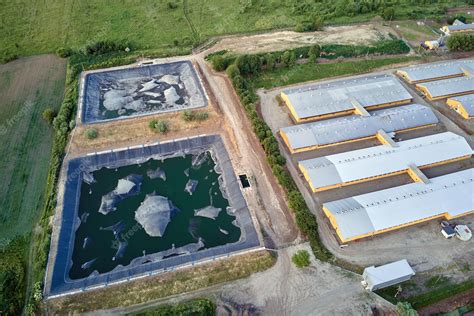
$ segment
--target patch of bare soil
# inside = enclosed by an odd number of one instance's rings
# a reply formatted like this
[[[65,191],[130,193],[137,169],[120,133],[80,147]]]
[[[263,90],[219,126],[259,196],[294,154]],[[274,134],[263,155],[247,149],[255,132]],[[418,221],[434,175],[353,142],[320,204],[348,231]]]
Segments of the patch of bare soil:
[[[215,122],[222,120],[211,105],[194,112],[206,112],[209,116],[207,120],[186,122],[182,117],[182,112],[176,112],[136,118],[96,124],[92,126],[86,125],[79,125],[74,132],[70,154],[74,155],[100,151],[142,144],[148,144],[195,135],[206,134],[210,134],[219,132],[220,125]],[[150,129],[148,125],[151,120],[166,121],[168,125],[169,130],[166,134],[161,134]],[[98,136],[96,139],[88,140],[84,134],[88,128],[93,128],[97,130]]]
[[[210,51],[228,50],[239,53],[255,53],[282,50],[315,44],[341,44],[364,45],[369,45],[383,37],[387,37],[388,31],[371,24],[365,24],[367,25],[327,27],[322,31],[301,33],[292,31],[280,31],[254,35],[224,37],[215,44]]]

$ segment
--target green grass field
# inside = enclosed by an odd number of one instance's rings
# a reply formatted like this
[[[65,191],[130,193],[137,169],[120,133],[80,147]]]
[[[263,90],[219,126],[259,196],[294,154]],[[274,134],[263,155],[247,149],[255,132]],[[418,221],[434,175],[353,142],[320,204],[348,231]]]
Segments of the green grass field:
[[[42,119],[42,111],[49,106],[57,109],[62,101],[66,66],[65,61],[53,56],[38,56],[22,59],[0,66],[0,129],[0,178],[2,182],[0,189],[0,242],[13,239],[17,235],[29,234],[34,227],[34,222],[42,206],[44,190],[51,152],[52,138],[52,131]]]
[[[159,49],[164,47],[177,45],[189,48],[194,43],[201,43],[211,36],[244,32],[252,32],[285,27],[293,27],[297,22],[305,20],[316,13],[324,14],[328,24],[343,24],[369,21],[380,13],[376,10],[368,13],[345,16],[344,11],[336,13],[331,8],[341,4],[337,2],[310,2],[303,11],[294,9],[303,4],[297,0],[259,0],[247,1],[225,0],[159,0],[143,0],[138,3],[134,0],[44,0],[40,1],[22,0],[0,0],[0,58],[17,55],[21,56],[52,52],[61,47],[70,48],[80,48],[89,43],[105,40],[129,40],[141,49]],[[397,7],[397,19],[415,18],[413,12],[425,13],[424,17],[428,16],[439,15],[441,4],[412,4]],[[450,0],[445,2],[444,6],[455,7],[463,4],[462,0]],[[175,8],[170,8],[169,3],[175,4]],[[248,8],[244,3],[252,3]]]
[[[345,75],[355,74],[359,74],[373,71],[379,68],[395,64],[408,62],[417,60],[419,57],[391,57],[393,58],[376,59],[372,60],[339,62],[322,64],[300,64],[290,68],[280,68],[270,71],[266,71],[252,79],[255,88],[266,88],[266,89],[309,81]]]

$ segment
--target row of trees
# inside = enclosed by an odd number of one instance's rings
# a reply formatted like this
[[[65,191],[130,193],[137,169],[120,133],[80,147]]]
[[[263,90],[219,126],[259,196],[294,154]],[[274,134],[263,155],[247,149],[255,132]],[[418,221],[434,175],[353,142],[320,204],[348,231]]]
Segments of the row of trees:
[[[315,45],[303,47],[282,51],[268,53],[236,56],[231,54],[226,51],[221,51],[211,54],[206,57],[212,64],[213,68],[217,71],[224,71],[234,63],[243,76],[259,73],[262,69],[269,70],[279,67],[290,67],[296,64],[299,59],[308,59],[309,62],[315,63],[318,57],[322,57],[330,59],[334,59],[342,57],[354,57],[375,54],[401,54],[408,53],[411,49],[401,40],[394,38],[377,42],[374,46],[348,45],[333,44],[321,45]]]
[[[324,247],[319,238],[316,218],[309,210],[303,197],[296,186],[291,176],[285,167],[286,160],[280,153],[278,142],[267,124],[258,114],[256,110],[256,103],[258,99],[253,87],[245,77],[259,71],[261,66],[260,59],[256,59],[254,55],[244,55],[238,57],[233,64],[228,67],[226,71],[243,105],[249,119],[252,124],[254,132],[261,144],[266,154],[268,162],[273,172],[279,183],[285,190],[289,204],[289,208],[294,212],[295,216],[296,222],[302,233],[308,237],[311,246],[316,258],[325,261],[332,259],[332,254]]]

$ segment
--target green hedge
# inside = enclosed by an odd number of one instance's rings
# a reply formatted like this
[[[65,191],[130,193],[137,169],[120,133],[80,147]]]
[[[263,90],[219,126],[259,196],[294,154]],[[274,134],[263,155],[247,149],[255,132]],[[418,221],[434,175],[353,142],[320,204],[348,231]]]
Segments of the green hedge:
[[[237,56],[224,50],[213,53],[206,56],[206,60],[210,61],[214,70],[219,71],[223,71],[232,65],[236,65],[242,76],[258,74],[262,69],[272,69],[277,66],[284,67],[290,67],[294,65],[297,59],[301,59],[321,57],[329,59],[336,59],[342,57],[355,57],[367,55],[376,55],[404,54],[409,53],[410,49],[405,42],[399,39],[394,38],[380,41],[372,46],[351,45],[329,44],[320,46],[316,45],[302,47],[276,52]]]

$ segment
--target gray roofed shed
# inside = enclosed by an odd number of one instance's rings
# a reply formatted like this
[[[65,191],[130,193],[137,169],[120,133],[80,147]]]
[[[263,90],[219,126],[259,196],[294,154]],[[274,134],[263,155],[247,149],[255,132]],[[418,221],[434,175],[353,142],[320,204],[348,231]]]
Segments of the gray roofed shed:
[[[408,263],[406,259],[397,261],[377,267],[373,266],[364,269],[363,278],[366,284],[366,289],[372,291],[390,286],[409,280],[415,273],[414,271]]]
[[[342,142],[369,137],[375,137],[379,129],[389,133],[438,123],[438,119],[432,110],[425,106],[418,104],[412,104],[403,106],[371,111],[369,116],[365,116],[353,115],[286,127],[281,129],[281,133],[291,151],[298,152],[313,147],[325,146]]]
[[[299,88],[287,89],[282,92],[282,97],[286,102],[296,119],[301,120],[313,117],[329,115],[340,112],[351,111],[355,111],[354,100],[364,108],[395,103],[407,102],[413,98],[410,94],[394,76],[388,75],[373,76],[350,79],[339,80],[325,84],[314,84]]]
[[[423,83],[416,84],[417,89],[423,92],[429,99],[433,100],[445,98],[450,96],[454,96],[458,95],[467,94],[474,92],[474,77],[461,77],[457,78],[454,78]]]
[[[465,71],[461,68],[466,67],[474,67],[474,59],[467,59],[463,60],[459,60],[446,62],[447,61],[433,63],[429,63],[420,65],[416,65],[403,68],[397,70],[397,73],[409,81],[413,83],[435,80],[441,78],[461,76],[465,75]]]

